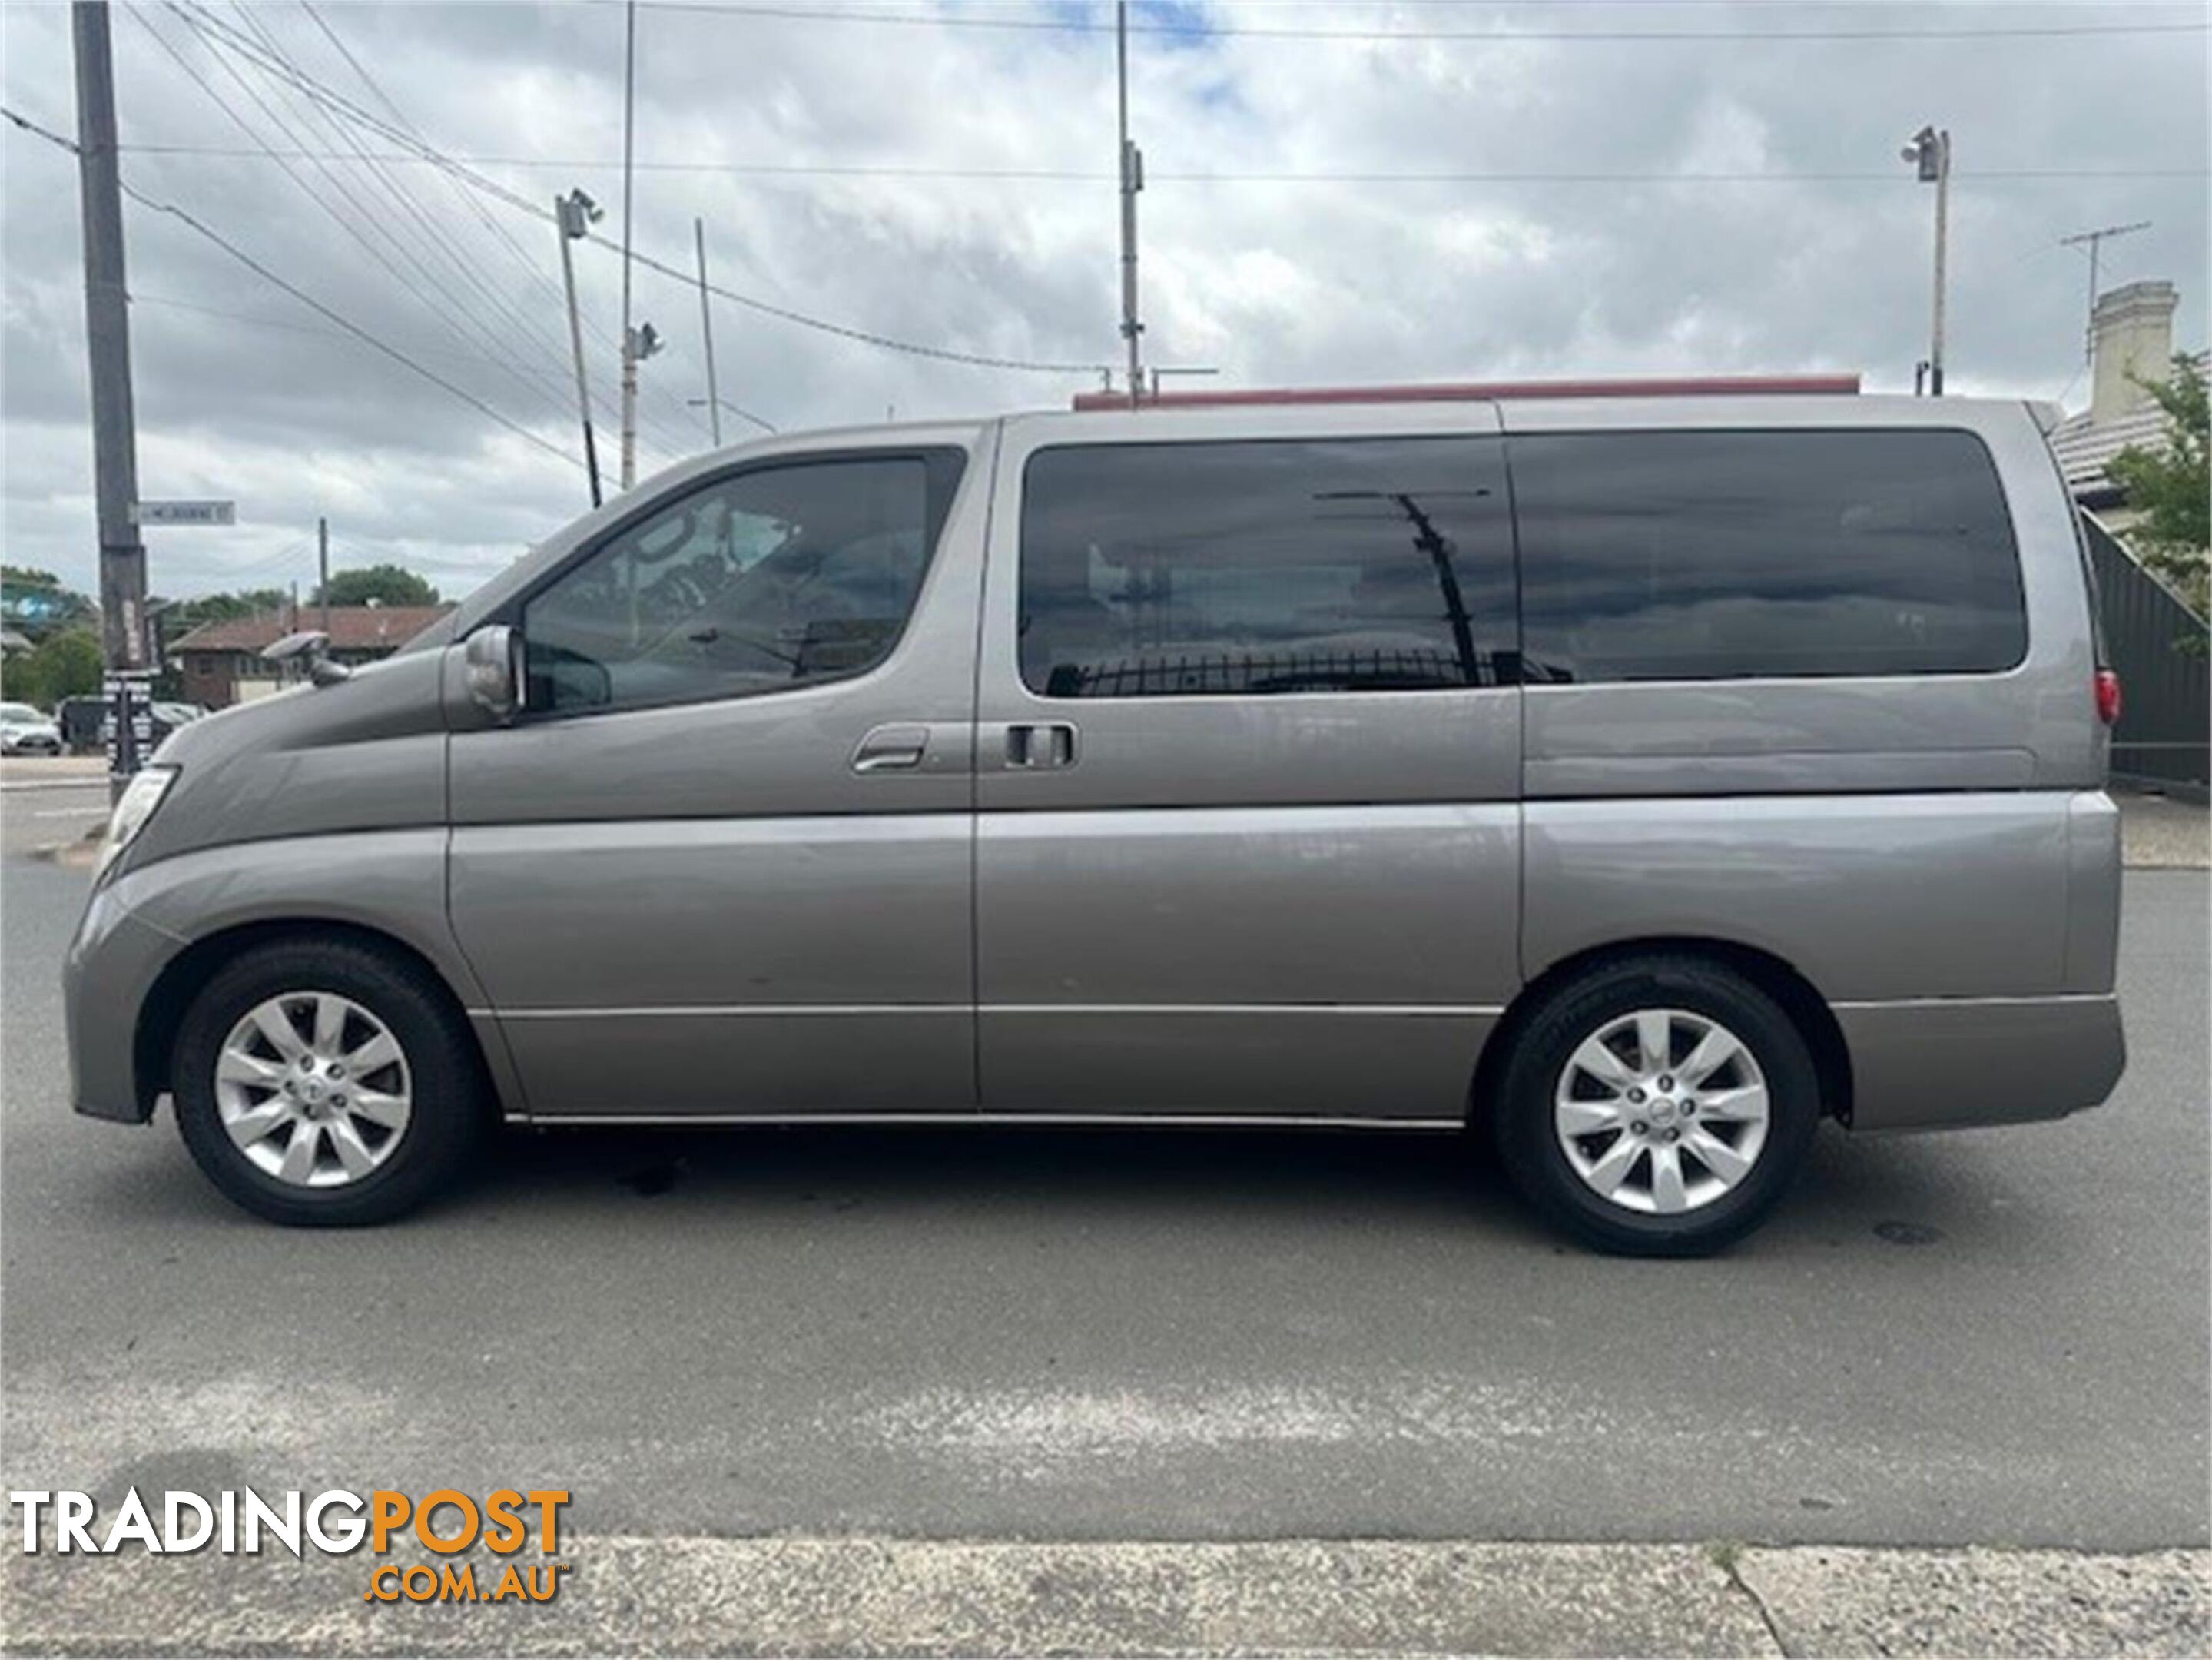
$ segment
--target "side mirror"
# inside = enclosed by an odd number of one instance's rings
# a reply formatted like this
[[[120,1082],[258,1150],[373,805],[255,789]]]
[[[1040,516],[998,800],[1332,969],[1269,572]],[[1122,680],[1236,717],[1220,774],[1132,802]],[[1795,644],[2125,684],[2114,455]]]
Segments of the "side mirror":
[[[493,718],[502,722],[510,720],[521,706],[523,679],[520,666],[521,637],[510,626],[496,625],[481,629],[469,636],[465,646],[465,685],[472,701]]]
[[[327,656],[329,636],[320,630],[303,630],[284,636],[264,649],[260,654],[263,660],[280,664],[305,657],[308,676],[316,686],[329,686],[350,678],[351,670]]]

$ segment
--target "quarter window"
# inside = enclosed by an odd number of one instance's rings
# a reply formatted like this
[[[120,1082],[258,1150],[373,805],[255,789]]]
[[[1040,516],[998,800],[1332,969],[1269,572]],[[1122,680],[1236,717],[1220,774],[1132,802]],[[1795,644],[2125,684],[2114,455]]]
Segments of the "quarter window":
[[[523,614],[529,709],[543,712],[635,707],[764,694],[854,676],[882,661],[902,634],[919,590],[931,543],[931,463],[918,455],[827,460],[759,469],[706,484],[626,530],[528,602]]]
[[[2002,671],[2025,656],[2027,633],[2019,562],[2002,490],[1986,449],[1966,432],[1916,431],[1605,433],[1513,437],[1509,443],[1521,550],[1526,671],[1531,682],[1943,674]]]
[[[1021,529],[1019,658],[1024,684],[1049,696],[1088,698],[1449,689],[1510,684],[1514,675],[1512,571],[1498,441],[1446,438],[1065,447],[1039,451],[1026,465]]]

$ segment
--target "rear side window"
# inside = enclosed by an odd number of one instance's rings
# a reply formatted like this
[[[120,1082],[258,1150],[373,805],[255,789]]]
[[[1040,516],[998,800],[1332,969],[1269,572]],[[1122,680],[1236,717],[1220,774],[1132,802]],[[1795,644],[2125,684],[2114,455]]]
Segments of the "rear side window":
[[[1500,444],[1494,439],[1444,437],[1069,447],[1039,451],[1025,468],[1020,560],[1019,660],[1024,682],[1035,692],[1072,698],[1451,689],[1510,684],[1515,678],[1512,573]]]
[[[2018,556],[1999,479],[1982,443],[1965,432],[1911,431],[1654,432],[1531,435],[1510,441],[1520,543],[1527,678],[1536,683],[1969,673],[2006,670],[2025,656],[2027,630]]]

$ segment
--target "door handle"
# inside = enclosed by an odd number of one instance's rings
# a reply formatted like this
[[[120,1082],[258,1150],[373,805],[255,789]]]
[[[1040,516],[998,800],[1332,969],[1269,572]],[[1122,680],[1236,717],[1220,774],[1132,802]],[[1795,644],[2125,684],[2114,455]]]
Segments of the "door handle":
[[[853,756],[850,767],[857,774],[896,770],[911,770],[920,769],[928,748],[928,727],[920,723],[898,723],[875,727],[862,738]]]
[[[1010,769],[1035,770],[1066,769],[1074,764],[1078,757],[1078,729],[1072,724],[1062,722],[1012,724],[1006,728],[1004,753],[1005,765]]]

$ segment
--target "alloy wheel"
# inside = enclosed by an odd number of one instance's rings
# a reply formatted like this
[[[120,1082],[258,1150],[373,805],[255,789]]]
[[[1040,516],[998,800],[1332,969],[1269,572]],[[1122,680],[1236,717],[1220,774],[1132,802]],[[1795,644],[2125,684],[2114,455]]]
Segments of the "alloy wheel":
[[[302,991],[278,994],[258,1003],[235,1024],[219,1052],[215,1073],[218,1118],[237,1149],[262,1172],[289,1184],[321,1189],[346,1186],[373,1174],[398,1150],[411,1116],[411,1076],[405,1055],[389,1026],[363,1006],[333,992]]]
[[[1752,1049],[1735,1033],[1708,1016],[1681,1009],[1647,1008],[1608,1019],[1572,1049],[1554,1087],[1553,1122],[1559,1146],[1583,1184],[1607,1201],[1641,1214],[1669,1215],[1698,1209],[1723,1198],[1749,1176],[1766,1140],[1771,1111],[1766,1079]]]

